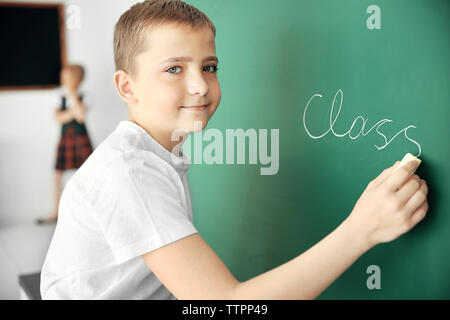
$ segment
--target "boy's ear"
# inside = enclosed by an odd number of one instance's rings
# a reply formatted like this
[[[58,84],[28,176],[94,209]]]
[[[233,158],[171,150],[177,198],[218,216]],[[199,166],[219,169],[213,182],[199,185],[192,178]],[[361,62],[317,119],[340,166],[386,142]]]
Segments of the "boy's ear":
[[[130,75],[129,75],[123,70],[119,70],[115,72],[114,77],[114,81],[116,90],[120,97],[128,104],[134,104],[138,102],[133,86],[133,81]]]

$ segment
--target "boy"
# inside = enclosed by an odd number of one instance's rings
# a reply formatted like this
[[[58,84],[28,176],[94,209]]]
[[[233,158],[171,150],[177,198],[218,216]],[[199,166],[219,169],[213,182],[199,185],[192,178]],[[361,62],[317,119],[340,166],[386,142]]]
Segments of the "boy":
[[[67,184],[60,203],[60,217],[42,271],[41,293],[44,299],[290,299],[314,299],[324,290],[362,254],[378,243],[391,241],[409,230],[424,217],[428,207],[426,197],[428,191],[425,182],[413,173],[416,168],[413,162],[393,173],[396,164],[383,172],[367,186],[348,218],[324,239],[303,254],[280,266],[245,282],[238,281],[198,233],[192,222],[192,210],[186,172],[189,165],[181,152],[171,152],[179,142],[170,138],[175,130],[194,131],[194,121],[202,121],[202,130],[215,111],[220,101],[220,88],[216,73],[217,61],[215,54],[215,28],[209,19],[197,9],[178,0],[147,0],[132,7],[120,17],[115,29],[114,48],[116,71],[114,80],[117,92],[128,106],[128,121],[121,121],[116,129],[94,152]]]

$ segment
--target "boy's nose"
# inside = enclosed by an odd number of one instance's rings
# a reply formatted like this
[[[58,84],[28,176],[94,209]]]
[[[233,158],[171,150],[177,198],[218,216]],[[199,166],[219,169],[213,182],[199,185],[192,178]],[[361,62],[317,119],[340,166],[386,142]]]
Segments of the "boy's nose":
[[[187,81],[188,91],[190,95],[205,95],[208,91],[209,89],[208,84],[204,77],[201,73],[196,73],[192,75],[191,75]]]

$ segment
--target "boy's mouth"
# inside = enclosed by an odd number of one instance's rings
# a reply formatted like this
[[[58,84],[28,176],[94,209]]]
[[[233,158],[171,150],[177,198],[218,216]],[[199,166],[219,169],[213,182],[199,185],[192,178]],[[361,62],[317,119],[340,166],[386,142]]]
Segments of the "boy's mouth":
[[[201,111],[199,110],[204,110],[209,106],[207,105],[199,105],[195,106],[183,106],[181,107],[187,110],[191,110],[196,111],[196,110]]]

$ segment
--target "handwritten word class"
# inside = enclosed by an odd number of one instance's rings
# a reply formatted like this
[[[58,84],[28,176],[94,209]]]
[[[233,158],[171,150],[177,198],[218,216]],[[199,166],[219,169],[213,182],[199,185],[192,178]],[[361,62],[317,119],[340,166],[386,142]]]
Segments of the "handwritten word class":
[[[417,127],[413,125],[410,125],[404,128],[394,135],[389,141],[384,134],[380,132],[380,128],[387,123],[394,121],[390,119],[384,119],[379,121],[375,124],[366,132],[364,131],[368,120],[360,115],[355,118],[352,124],[347,132],[340,134],[335,132],[334,126],[339,116],[343,102],[343,92],[340,88],[334,96],[330,111],[330,125],[327,131],[322,134],[317,136],[312,134],[308,128],[306,119],[306,115],[312,101],[317,97],[322,98],[322,94],[314,94],[309,100],[304,110],[303,117],[303,126],[309,136],[313,139],[319,139],[324,137],[331,131],[334,136],[339,137],[343,137],[347,135],[351,139],[357,139],[360,135],[365,136],[371,132],[374,128],[379,135],[383,137],[385,142],[382,147],[375,145],[378,151],[385,148],[398,136],[403,132],[404,137],[416,145],[419,153],[414,156],[419,157],[421,153],[421,147],[419,143],[407,136],[408,129]],[[351,133],[360,119],[362,122],[361,128],[356,136],[352,136]],[[339,106],[335,116],[333,119],[334,110],[337,98],[339,98]]]

